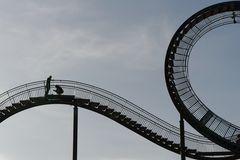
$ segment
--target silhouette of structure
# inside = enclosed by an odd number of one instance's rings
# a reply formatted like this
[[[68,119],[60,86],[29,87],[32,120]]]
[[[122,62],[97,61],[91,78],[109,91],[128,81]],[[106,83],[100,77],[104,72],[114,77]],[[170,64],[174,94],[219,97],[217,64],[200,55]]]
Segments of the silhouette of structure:
[[[78,144],[78,107],[76,106],[74,106],[73,111],[74,109],[73,115],[74,119],[73,117],[73,160],[77,160],[77,150],[78,146],[77,148]]]
[[[22,85],[0,94],[0,122],[21,111],[34,107],[49,104],[64,104],[74,106],[73,141],[73,160],[77,160],[77,130],[78,106],[95,112],[105,116],[126,127],[134,132],[159,146],[181,155],[183,160],[187,157],[204,160],[230,160],[240,158],[240,147],[239,143],[240,127],[230,123],[220,117],[210,110],[197,96],[193,90],[189,81],[188,72],[188,66],[189,56],[193,47],[201,37],[213,29],[229,24],[239,23],[240,11],[240,1],[231,1],[210,6],[196,13],[184,22],[176,32],[173,37],[169,45],[165,61],[165,75],[167,87],[171,98],[173,102],[180,114],[180,128],[176,127],[157,117],[145,110],[123,98],[115,94],[100,88],[80,82],[63,80],[52,80],[51,76],[45,81],[38,81]],[[184,119],[198,131],[202,136],[191,133],[184,130]],[[55,86],[55,93],[49,94],[49,91]]]
[[[49,94],[46,99],[45,94],[45,87],[46,81],[39,81],[26,84],[17,87],[5,92],[0,95],[0,122],[21,111],[34,107],[49,104],[64,104],[72,106],[75,106],[87,109],[103,115],[124,126],[150,141],[175,153],[180,154],[181,152],[180,137],[180,129],[157,117],[136,105],[121,97],[113,93],[97,87],[83,83],[73,81],[59,80],[52,80],[51,83],[52,83],[51,87],[58,85],[62,87],[65,92],[61,95],[55,94]],[[185,138],[185,145],[184,152],[187,157],[198,159],[210,160],[216,159],[220,160],[229,159],[234,159],[238,157],[238,155],[230,150],[224,148],[210,141],[204,137],[186,131],[184,132]],[[106,104],[112,104],[109,106]]]
[[[200,133],[215,143],[236,153],[236,154],[240,153],[240,146],[237,142],[238,138],[237,137],[240,133],[240,127],[230,123],[214,113],[201,101],[195,93],[190,83],[189,78],[188,69],[188,65],[190,54],[194,46],[203,35],[216,28],[227,25],[232,24],[239,23],[240,11],[240,1],[231,1],[210,6],[196,13],[184,22],[176,32],[173,37],[169,45],[165,61],[165,78],[168,90],[171,98],[174,104],[181,115],[186,121]]]

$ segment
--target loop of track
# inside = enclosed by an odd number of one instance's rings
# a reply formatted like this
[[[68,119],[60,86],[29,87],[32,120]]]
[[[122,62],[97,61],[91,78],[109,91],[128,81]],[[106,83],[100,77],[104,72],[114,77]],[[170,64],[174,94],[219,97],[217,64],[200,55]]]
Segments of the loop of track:
[[[165,61],[165,78],[168,90],[172,100],[174,104],[178,110],[183,116],[188,123],[192,126],[200,133],[212,141],[222,146],[223,147],[235,152],[240,152],[240,146],[237,142],[237,137],[240,133],[240,127],[233,124],[225,120],[217,115],[206,106],[198,97],[195,93],[189,81],[188,66],[191,51],[194,46],[201,37],[210,31],[216,28],[227,25],[237,25],[240,21],[240,1],[232,1],[230,2],[226,2],[213,5],[202,10],[193,15],[183,23],[174,35],[169,45]]]
[[[185,132],[186,156],[194,159],[211,160],[215,159],[222,160],[235,159],[239,157],[240,150],[240,146],[236,143],[238,134],[240,134],[240,127],[230,123],[220,117],[211,111],[197,96],[193,90],[189,81],[188,72],[188,63],[191,51],[196,42],[205,34],[215,28],[230,24],[240,23],[240,1],[232,1],[218,4],[208,7],[198,12],[192,16],[182,24],[173,37],[168,48],[165,63],[165,74],[167,87],[173,102],[178,110],[183,116],[189,124],[193,126],[203,137],[189,132]],[[136,105],[117,95],[103,89],[83,83],[73,81],[61,80],[52,80],[49,95],[45,96],[45,91],[46,81],[38,81],[22,85],[0,94],[0,123],[13,115],[23,110],[42,105],[53,104],[62,104],[78,106],[101,114],[124,126],[150,141],[175,153],[180,154],[181,149],[179,128],[176,127],[157,117]],[[58,95],[52,91],[55,85],[61,86],[64,90],[64,94]]]

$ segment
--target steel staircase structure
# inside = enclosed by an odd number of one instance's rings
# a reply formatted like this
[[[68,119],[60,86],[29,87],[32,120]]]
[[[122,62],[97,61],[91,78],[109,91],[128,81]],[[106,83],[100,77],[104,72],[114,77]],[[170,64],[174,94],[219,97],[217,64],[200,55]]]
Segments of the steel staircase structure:
[[[217,28],[229,25],[239,25],[240,21],[240,1],[229,1],[210,6],[203,9],[188,18],[178,29],[175,33],[168,47],[165,62],[165,78],[169,94],[175,106],[183,118],[195,129],[202,135],[206,137],[215,143],[238,154],[240,153],[240,146],[239,141],[240,131],[240,127],[224,119],[216,114],[201,101],[194,90],[190,82],[189,69],[189,60],[191,56],[192,49],[202,36],[206,36],[207,33]]]
[[[203,136],[198,135],[188,132],[183,132],[184,127],[181,128],[182,138],[186,141],[183,143],[180,142],[180,129],[155,116],[142,108],[115,94],[103,89],[87,84],[79,82],[66,80],[51,80],[50,91],[47,95],[45,94],[46,86],[46,80],[29,83],[22,85],[0,94],[0,123],[19,112],[33,107],[51,104],[63,104],[90,110],[109,118],[159,146],[163,147],[175,153],[185,155],[190,158],[202,160],[231,160],[240,158],[240,146],[239,141],[240,131],[240,127],[229,122],[217,115],[204,104],[198,97],[191,86],[188,71],[188,65],[191,51],[200,38],[212,30],[222,26],[236,24],[240,23],[240,1],[229,1],[210,6],[199,11],[186,20],[179,28],[174,35],[168,47],[165,62],[165,79],[170,96],[174,104],[181,116]],[[52,91],[57,85],[64,89],[64,94],[59,93],[57,94]],[[185,148],[180,146],[185,144]]]
[[[179,128],[172,125],[166,122],[127,100],[113,93],[97,87],[83,83],[66,80],[52,80],[51,83],[50,94],[44,97],[46,81],[39,81],[25,84],[5,92],[0,95],[0,122],[2,122],[11,116],[23,110],[38,106],[50,104],[64,104],[74,106],[76,106],[90,110],[105,116],[124,126],[143,137],[156,144],[180,155],[180,137]],[[216,159],[221,160],[226,159],[234,159],[239,156],[234,153],[221,147],[203,137],[189,132],[185,132],[185,140],[186,146],[185,148],[186,156],[195,159],[211,160]],[[61,86],[64,90],[64,94],[58,95],[53,92],[55,85]]]

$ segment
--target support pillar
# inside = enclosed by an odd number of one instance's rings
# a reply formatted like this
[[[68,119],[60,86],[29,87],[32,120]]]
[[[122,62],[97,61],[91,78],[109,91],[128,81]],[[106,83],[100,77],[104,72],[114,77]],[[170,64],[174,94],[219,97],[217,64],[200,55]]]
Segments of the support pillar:
[[[73,160],[77,160],[77,152],[78,136],[78,107],[76,106],[74,106],[73,111]]]
[[[184,126],[184,121],[182,116],[180,113],[180,148],[181,146],[180,150],[181,156],[181,160],[186,160],[185,149],[185,138],[184,131],[185,133]]]

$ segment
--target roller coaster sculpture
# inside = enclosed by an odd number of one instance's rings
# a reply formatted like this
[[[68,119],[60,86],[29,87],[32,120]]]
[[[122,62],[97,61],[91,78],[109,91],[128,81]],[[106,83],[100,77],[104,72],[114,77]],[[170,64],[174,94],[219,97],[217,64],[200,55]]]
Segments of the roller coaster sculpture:
[[[165,77],[167,86],[171,99],[182,117],[203,136],[197,135],[186,131],[180,134],[180,128],[176,127],[157,117],[145,110],[123,98],[115,94],[100,88],[87,84],[74,81],[64,80],[52,80],[49,94],[45,97],[45,91],[46,81],[39,81],[25,84],[17,87],[5,92],[0,95],[0,122],[17,113],[26,109],[42,105],[51,104],[63,104],[80,107],[90,110],[105,116],[135,132],[141,136],[158,145],[178,154],[183,154],[188,157],[195,159],[210,160],[216,159],[221,160],[236,159],[240,157],[240,146],[237,142],[237,137],[240,133],[240,127],[230,123],[217,115],[208,108],[197,96],[193,90],[189,81],[188,70],[188,64],[192,48],[200,38],[210,31],[214,29],[225,25],[239,23],[240,21],[240,1],[231,1],[210,6],[198,12],[185,21],[175,33],[169,45],[165,61]],[[64,91],[64,94],[54,94],[53,89],[56,85],[61,86]],[[184,134],[184,143],[181,142],[181,134]]]

